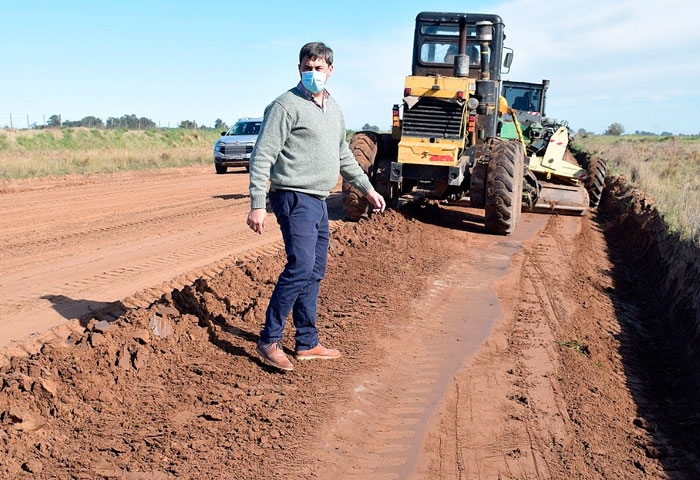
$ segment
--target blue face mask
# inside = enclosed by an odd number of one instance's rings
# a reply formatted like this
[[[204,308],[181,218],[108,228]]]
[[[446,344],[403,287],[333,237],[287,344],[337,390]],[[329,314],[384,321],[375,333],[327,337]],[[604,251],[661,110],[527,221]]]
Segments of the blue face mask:
[[[303,86],[309,91],[313,93],[319,93],[324,90],[327,79],[326,73],[318,71],[302,71],[301,74],[301,81]]]

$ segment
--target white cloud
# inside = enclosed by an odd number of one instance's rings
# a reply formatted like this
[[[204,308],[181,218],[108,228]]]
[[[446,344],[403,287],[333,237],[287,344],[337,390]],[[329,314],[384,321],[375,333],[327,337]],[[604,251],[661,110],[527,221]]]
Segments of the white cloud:
[[[700,77],[700,31],[694,24],[700,16],[700,5],[671,0],[661,3],[648,1],[584,2],[568,0],[535,7],[531,1],[515,0],[497,5],[490,11],[501,16],[506,24],[507,44],[516,51],[512,70],[503,78],[536,82],[546,78],[551,80],[548,102],[548,114],[556,118],[567,119],[574,128],[584,128],[601,133],[612,122],[621,122],[628,131],[661,129],[682,133],[700,133],[700,121],[694,111],[700,106],[700,97],[692,80]],[[336,40],[337,68],[331,90],[341,101],[349,128],[358,128],[367,122],[387,129],[390,124],[391,105],[401,100],[404,77],[410,73],[413,26],[412,20],[405,25],[392,24],[370,36]]]
[[[515,50],[515,60],[508,78],[536,82],[546,77],[552,81],[549,97],[549,114],[559,118],[567,118],[574,126],[601,131],[612,122],[619,121],[629,130],[651,130],[653,125],[661,124],[662,129],[683,133],[697,133],[700,129],[694,113],[700,103],[700,97],[691,79],[700,77],[700,65],[696,59],[700,49],[700,31],[695,24],[700,15],[700,4],[673,0],[664,1],[576,2],[570,0],[549,5],[550,9],[532,8],[531,2],[517,0],[501,4],[497,9],[506,24],[507,44]],[[687,119],[678,114],[678,106],[687,105]],[[668,102],[676,102],[673,109],[669,108]]]
[[[393,103],[401,103],[405,76],[411,74],[412,24],[407,29],[391,37],[406,40],[400,44],[387,42],[385,38],[369,37],[336,44],[337,61],[335,77],[329,87],[341,103],[349,128],[359,128],[366,123],[388,129],[391,124],[391,110]]]

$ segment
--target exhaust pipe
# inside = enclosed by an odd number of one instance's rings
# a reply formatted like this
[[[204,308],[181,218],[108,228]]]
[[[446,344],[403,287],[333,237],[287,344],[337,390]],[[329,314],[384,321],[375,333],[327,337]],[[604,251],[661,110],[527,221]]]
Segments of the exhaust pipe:
[[[481,80],[490,80],[489,61],[489,45],[493,38],[493,23],[489,21],[481,21],[476,23],[477,35],[477,39],[481,44],[481,58],[480,62],[481,72]]]
[[[462,18],[459,25],[459,37],[458,52],[454,59],[454,77],[467,77],[469,74],[469,58],[466,52],[467,38],[467,26],[466,21]]]

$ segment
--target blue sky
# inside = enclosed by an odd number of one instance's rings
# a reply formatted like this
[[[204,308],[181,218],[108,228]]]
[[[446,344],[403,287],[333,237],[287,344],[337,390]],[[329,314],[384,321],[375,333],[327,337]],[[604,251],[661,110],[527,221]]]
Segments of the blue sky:
[[[298,81],[298,50],[306,41],[325,41],[335,52],[335,71],[327,87],[343,107],[348,128],[358,129],[366,123],[389,129],[392,104],[400,102],[405,75],[409,74],[414,18],[419,11],[483,12],[499,14],[505,22],[506,44],[515,50],[513,66],[504,78],[536,82],[549,78],[548,116],[568,120],[571,127],[601,133],[613,122],[621,123],[628,134],[638,130],[692,134],[700,133],[700,90],[695,84],[700,77],[700,2],[673,0],[532,2],[527,0],[495,1],[384,0],[343,2],[144,0],[140,1],[0,0],[0,128],[12,122],[19,129],[57,113],[65,120],[78,120],[90,114],[104,119],[129,114],[150,118],[162,126],[176,126],[184,119],[211,126],[218,117],[230,125],[239,117],[260,116],[266,104]]]

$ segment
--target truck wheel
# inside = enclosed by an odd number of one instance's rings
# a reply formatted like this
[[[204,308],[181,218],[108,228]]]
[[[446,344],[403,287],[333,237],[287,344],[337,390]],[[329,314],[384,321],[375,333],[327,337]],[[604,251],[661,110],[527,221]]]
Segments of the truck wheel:
[[[586,189],[589,195],[589,203],[590,207],[597,207],[600,202],[604,186],[607,167],[605,160],[595,157],[591,157],[588,163],[588,173],[589,177],[585,184]]]
[[[360,166],[365,173],[369,174],[372,165],[377,155],[378,149],[378,142],[377,135],[372,132],[366,132],[357,132],[351,139],[349,146]],[[361,192],[351,184],[343,180],[342,190],[343,194],[343,202],[344,212],[348,220],[357,221],[363,216],[367,215],[369,211],[369,203]]]
[[[524,158],[521,144],[516,141],[494,143],[491,151],[486,180],[485,211],[485,224],[487,232],[500,235],[508,235],[513,233],[519,219],[522,206],[522,196],[524,169]]]
[[[215,169],[217,174],[225,174],[227,171],[227,167],[219,165],[220,164],[215,164]]]

